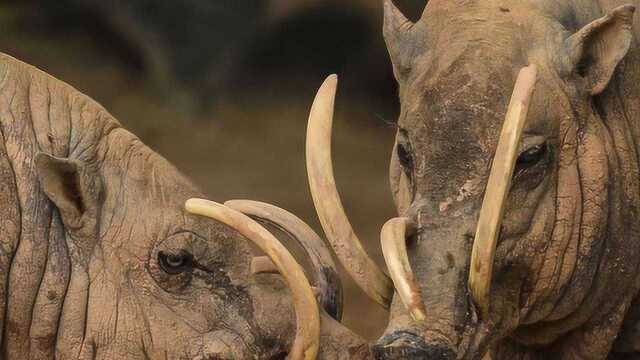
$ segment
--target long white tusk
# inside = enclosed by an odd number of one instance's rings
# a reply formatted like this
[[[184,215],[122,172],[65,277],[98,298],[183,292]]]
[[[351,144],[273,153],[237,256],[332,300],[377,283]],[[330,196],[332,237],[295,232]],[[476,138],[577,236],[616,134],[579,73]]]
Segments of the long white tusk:
[[[394,291],[392,283],[386,275],[367,254],[360,241],[356,235],[345,213],[336,185],[333,172],[331,152],[331,140],[335,97],[337,86],[337,75],[331,75],[325,81],[319,90],[310,112],[307,132],[306,151],[307,172],[313,201],[319,218],[328,240],[332,246],[337,256],[355,282],[374,300],[385,308],[389,307]]]
[[[266,203],[248,200],[232,200],[225,202],[225,205],[246,215],[274,226],[285,233],[292,239],[296,240],[304,249],[314,271],[315,286],[318,291],[320,304],[327,313],[340,322],[342,315],[343,294],[338,271],[327,246],[314,230],[303,221],[293,214],[279,207]]]
[[[425,320],[426,313],[424,303],[418,286],[415,281],[413,273],[408,257],[406,245],[407,239],[415,230],[415,225],[409,218],[395,218],[388,221],[383,227],[381,231],[381,242],[383,254],[397,293],[414,320],[420,322]]]
[[[528,112],[530,100],[534,90],[537,76],[537,70],[535,65],[530,65],[520,71],[509,106],[486,189],[480,214],[472,253],[469,280],[469,288],[476,303],[485,317],[489,314],[491,284],[495,253],[506,200],[510,187],[518,152],[518,148]]]
[[[320,327],[319,309],[312,289],[301,267],[287,250],[272,234],[259,224],[244,214],[217,203],[200,199],[191,199],[186,202],[186,210],[190,213],[207,217],[225,224],[236,230],[259,247],[274,263],[290,288],[296,313],[296,336],[290,352],[288,358],[296,360],[311,360],[316,359],[319,347]]]

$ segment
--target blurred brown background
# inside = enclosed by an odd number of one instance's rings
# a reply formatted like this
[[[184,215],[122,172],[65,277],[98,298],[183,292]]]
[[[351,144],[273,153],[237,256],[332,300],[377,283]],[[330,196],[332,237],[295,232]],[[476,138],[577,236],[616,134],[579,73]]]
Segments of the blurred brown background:
[[[17,1],[5,0],[0,3],[0,50],[43,69],[96,99],[148,145],[170,160],[199,185],[213,200],[222,201],[235,198],[248,198],[270,202],[292,211],[321,232],[307,186],[304,157],[304,143],[307,113],[316,90],[326,75],[337,72],[341,79],[334,136],[334,163],[337,181],[347,211],[356,230],[375,259],[383,266],[377,237],[380,227],[394,212],[387,179],[388,160],[394,137],[393,123],[398,113],[396,87],[381,33],[382,0],[32,0]],[[345,275],[346,293],[345,323],[366,337],[373,338],[383,331],[387,313],[368,300]],[[427,0],[395,1],[413,19],[419,15]]]

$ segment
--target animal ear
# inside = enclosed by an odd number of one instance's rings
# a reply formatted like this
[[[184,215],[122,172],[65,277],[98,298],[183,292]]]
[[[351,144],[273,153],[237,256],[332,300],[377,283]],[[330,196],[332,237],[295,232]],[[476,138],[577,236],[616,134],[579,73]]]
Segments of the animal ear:
[[[570,59],[576,72],[586,80],[587,88],[593,96],[603,92],[610,81],[619,62],[626,56],[632,41],[632,29],[635,6],[625,5],[616,8],[605,16],[592,22],[567,39]]]
[[[99,199],[99,188],[96,183],[97,177],[90,175],[85,164],[80,161],[56,157],[42,153],[38,153],[35,158],[36,171],[43,191],[59,210],[64,223],[67,227],[75,228],[80,227],[86,214],[95,215]]]
[[[403,14],[394,4],[392,0],[384,0],[384,20],[383,31],[385,42],[396,72],[405,72],[409,70],[411,61],[415,54],[416,50],[420,48],[421,32],[420,23],[414,23],[406,18]]]

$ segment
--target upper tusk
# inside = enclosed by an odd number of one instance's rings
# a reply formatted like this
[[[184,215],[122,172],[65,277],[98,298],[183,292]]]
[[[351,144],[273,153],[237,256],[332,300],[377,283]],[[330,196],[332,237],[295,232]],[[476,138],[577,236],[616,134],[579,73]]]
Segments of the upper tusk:
[[[409,218],[396,218],[388,221],[383,227],[381,233],[381,242],[383,254],[392,280],[399,295],[402,301],[414,320],[420,322],[425,320],[426,314],[424,303],[419,288],[415,281],[413,273],[408,257],[406,245],[407,239],[415,230],[415,225]]]
[[[394,291],[392,283],[386,275],[367,254],[355,233],[345,213],[334,179],[331,154],[331,138],[335,97],[337,86],[337,75],[331,75],[325,81],[319,90],[310,112],[307,134],[306,149],[306,157],[308,177],[313,200],[319,219],[328,239],[339,259],[355,282],[374,300],[386,308],[389,307]]]
[[[486,189],[480,214],[472,252],[469,280],[469,288],[474,299],[484,316],[488,316],[490,301],[490,291],[495,253],[506,200],[509,190],[518,153],[518,148],[528,112],[531,97],[534,91],[537,75],[536,65],[530,65],[520,71],[509,106]]]
[[[342,287],[336,266],[328,249],[323,241],[313,229],[295,215],[279,207],[265,203],[247,200],[233,200],[225,202],[225,205],[257,220],[266,222],[282,231],[302,245],[315,272],[314,279],[319,295],[319,303],[326,312],[336,320],[341,321],[343,298]]]
[[[278,274],[279,270],[272,260],[267,256],[257,256],[252,258],[251,265],[251,273],[255,275],[256,274]]]
[[[200,199],[191,199],[186,202],[186,210],[190,213],[208,217],[225,224],[236,230],[255,244],[269,257],[277,267],[290,288],[296,313],[296,336],[288,358],[298,360],[311,360],[316,359],[319,347],[320,325],[319,309],[311,287],[301,267],[278,240],[262,226],[242,213],[217,203]]]

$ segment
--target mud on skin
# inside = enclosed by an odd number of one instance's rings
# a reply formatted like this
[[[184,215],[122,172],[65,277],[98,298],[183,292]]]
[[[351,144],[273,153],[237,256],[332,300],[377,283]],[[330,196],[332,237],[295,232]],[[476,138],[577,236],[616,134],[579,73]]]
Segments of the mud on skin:
[[[419,22],[409,22],[390,0],[386,0],[385,37],[399,87],[401,110],[391,172],[392,191],[400,214],[413,214],[422,231],[409,241],[409,257],[426,306],[426,320],[419,322],[412,320],[400,300],[394,297],[388,329],[373,349],[378,359],[398,359],[413,355],[428,359],[436,349],[446,348],[446,359],[480,359],[486,351],[495,359],[602,359],[629,356],[640,351],[637,323],[638,266],[640,257],[638,215],[640,192],[637,143],[640,133],[637,116],[640,105],[640,53],[637,46],[640,24],[634,12],[637,1],[594,0],[550,1],[429,1]],[[471,245],[494,153],[518,70],[530,64],[538,67],[538,78],[521,144],[497,247],[488,317],[479,314],[467,289]],[[390,344],[400,344],[389,351]]]
[[[9,56],[0,54],[0,196],[3,220],[0,224],[0,311],[1,357],[7,359],[98,359],[245,359],[249,358],[278,359],[286,355],[293,339],[295,320],[290,293],[278,275],[253,276],[250,272],[252,254],[247,240],[226,225],[185,213],[184,206],[186,199],[203,196],[195,186],[170,164],[126,130],[102,107],[66,84]],[[329,319],[323,320],[321,335],[326,348],[320,348],[320,359],[348,358],[347,354],[361,352],[368,347],[362,339]]]

